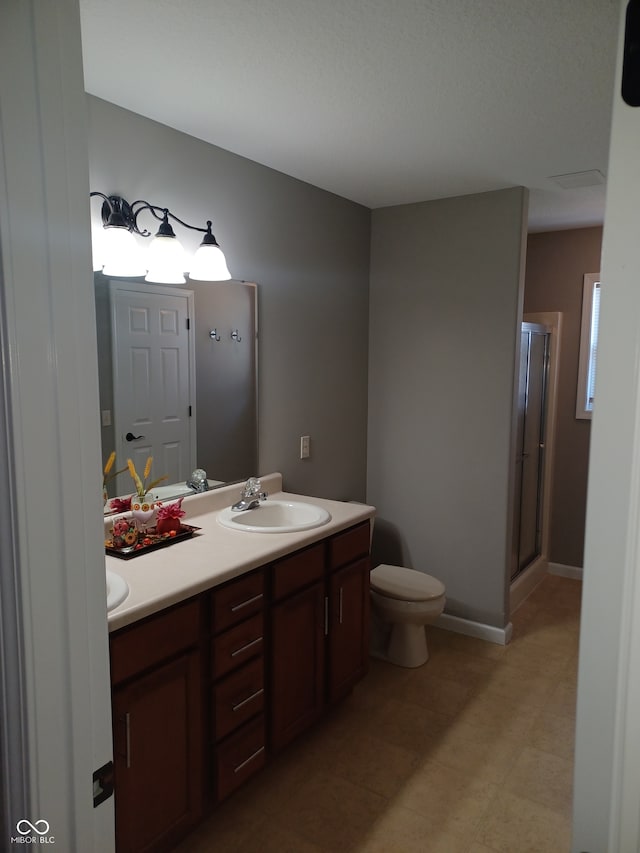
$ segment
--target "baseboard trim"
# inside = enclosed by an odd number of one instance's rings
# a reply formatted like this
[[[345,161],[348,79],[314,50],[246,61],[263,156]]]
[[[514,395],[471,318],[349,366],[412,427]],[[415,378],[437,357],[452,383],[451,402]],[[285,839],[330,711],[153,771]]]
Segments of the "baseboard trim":
[[[433,624],[440,628],[476,638],[482,639],[495,644],[502,645],[507,645],[511,639],[513,627],[510,621],[504,628],[500,628],[447,614],[443,612]]]
[[[548,569],[549,574],[555,575],[572,579],[583,580],[583,568],[579,567],[549,562]]]
[[[520,574],[515,579],[510,586],[510,612],[513,614],[516,610],[525,600],[544,578],[548,571],[548,564],[547,560],[544,556],[540,556]]]

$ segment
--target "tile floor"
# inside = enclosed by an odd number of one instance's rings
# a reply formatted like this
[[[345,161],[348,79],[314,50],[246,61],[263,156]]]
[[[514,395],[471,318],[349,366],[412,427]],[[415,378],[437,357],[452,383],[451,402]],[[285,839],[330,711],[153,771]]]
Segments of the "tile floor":
[[[242,790],[225,803],[178,848],[183,853],[433,853],[565,853],[570,849],[573,748],[581,582],[548,575],[513,616],[513,640],[507,648],[433,628],[427,629],[431,658],[422,668],[406,670],[372,660],[370,673],[353,694],[309,735],[296,742]]]

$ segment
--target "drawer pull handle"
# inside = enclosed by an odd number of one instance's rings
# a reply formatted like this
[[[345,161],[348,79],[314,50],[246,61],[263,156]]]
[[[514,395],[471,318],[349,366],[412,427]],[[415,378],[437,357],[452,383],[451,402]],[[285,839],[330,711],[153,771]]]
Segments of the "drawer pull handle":
[[[130,739],[130,713],[127,712],[125,715],[125,722],[126,744],[126,767],[128,770],[131,766]]]
[[[264,688],[261,688],[255,692],[248,697],[236,704],[232,706],[232,711],[236,711],[240,709],[264,693]]]
[[[244,761],[236,767],[234,769],[234,773],[238,773],[240,771],[258,756],[265,751],[265,747],[263,745]]]
[[[344,588],[340,587],[339,592],[339,624],[343,625],[343,589]]]
[[[329,629],[329,600],[327,596],[325,596],[324,603],[324,635],[328,637]]]
[[[241,609],[262,599],[264,595],[261,593],[253,597],[238,604],[231,606],[231,612],[236,612]]]
[[[258,644],[262,643],[263,637],[261,636],[249,642],[237,649],[232,652],[230,656],[232,658],[250,649]]]

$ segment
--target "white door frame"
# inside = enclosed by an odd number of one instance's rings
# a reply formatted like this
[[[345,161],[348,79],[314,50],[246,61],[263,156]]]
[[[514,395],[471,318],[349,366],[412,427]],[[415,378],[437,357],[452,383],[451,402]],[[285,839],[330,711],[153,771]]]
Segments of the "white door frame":
[[[15,691],[0,695],[0,714],[21,736],[21,743],[1,765],[2,803],[0,849],[10,849],[19,820],[46,821],[57,850],[114,851],[113,797],[94,810],[92,773],[112,758],[108,648],[102,522],[97,355],[90,250],[88,156],[78,0],[3,0],[0,7],[0,311],[4,399],[0,411],[7,417],[0,458],[9,470],[2,487],[4,527],[10,527],[11,554],[2,571],[11,574],[2,585],[0,667],[4,678],[10,673]]]
[[[637,152],[640,135],[640,109],[627,106],[620,96],[626,2],[622,2],[614,94],[601,274],[607,285],[601,295],[597,372],[598,388],[593,412],[590,451],[576,731],[573,850],[591,853],[638,851],[640,843],[640,576],[640,334],[640,242],[638,238],[638,200],[640,196],[640,159]]]

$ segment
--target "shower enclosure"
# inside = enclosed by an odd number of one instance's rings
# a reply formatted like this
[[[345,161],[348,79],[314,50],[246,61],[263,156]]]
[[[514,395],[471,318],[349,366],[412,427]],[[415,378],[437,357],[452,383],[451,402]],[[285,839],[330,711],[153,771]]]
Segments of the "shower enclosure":
[[[545,447],[550,334],[546,326],[532,323],[522,323],[518,398],[517,407],[515,483],[514,496],[515,500],[511,577],[512,581],[541,554],[542,533]]]

